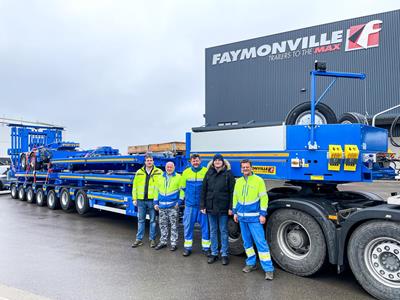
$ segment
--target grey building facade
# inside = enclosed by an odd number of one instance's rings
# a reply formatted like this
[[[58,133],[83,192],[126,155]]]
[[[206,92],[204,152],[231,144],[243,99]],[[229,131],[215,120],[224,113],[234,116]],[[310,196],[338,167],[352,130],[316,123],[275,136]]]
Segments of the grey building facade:
[[[345,112],[355,112],[371,115],[400,103],[400,10],[388,12],[341,21],[272,35],[209,48],[205,51],[206,84],[205,127],[210,129],[224,126],[274,124],[282,123],[289,110],[296,105],[310,100],[310,79],[309,72],[313,69],[315,60],[326,61],[328,71],[361,72],[367,75],[366,80],[338,79],[332,89],[328,92],[323,101],[333,109],[338,117]],[[320,95],[332,79],[321,78],[316,82]],[[381,119],[382,126],[385,121]]]

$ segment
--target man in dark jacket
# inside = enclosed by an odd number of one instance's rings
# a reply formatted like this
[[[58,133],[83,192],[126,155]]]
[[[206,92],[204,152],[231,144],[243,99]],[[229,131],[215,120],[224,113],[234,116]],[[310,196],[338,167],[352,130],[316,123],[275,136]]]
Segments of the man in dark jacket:
[[[229,262],[228,253],[229,240],[227,224],[228,220],[228,214],[232,214],[232,205],[233,193],[235,182],[234,176],[230,170],[230,166],[228,162],[224,160],[221,154],[216,154],[214,157],[203,181],[200,205],[202,213],[207,213],[210,227],[211,245],[211,254],[208,258],[208,263],[214,263],[218,258],[218,229],[219,227],[221,238],[221,256],[222,264],[226,266]]]

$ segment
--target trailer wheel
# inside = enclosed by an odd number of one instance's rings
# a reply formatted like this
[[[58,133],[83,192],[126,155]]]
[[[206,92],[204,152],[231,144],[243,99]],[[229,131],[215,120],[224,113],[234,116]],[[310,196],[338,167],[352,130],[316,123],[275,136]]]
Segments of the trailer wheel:
[[[22,200],[20,201],[24,201],[26,200],[25,197],[26,194],[25,193],[24,187],[21,185],[18,189],[18,199]]]
[[[359,113],[353,112],[348,112],[341,115],[338,121],[338,123],[343,124],[364,124],[368,125],[368,121],[366,117],[363,115]]]
[[[39,206],[44,206],[46,203],[46,197],[42,188],[38,188],[36,191],[36,204]]]
[[[69,191],[67,188],[63,188],[61,191],[60,196],[60,200],[61,208],[66,212],[71,212],[73,208],[73,202],[71,199]]]
[[[242,240],[240,228],[239,224],[234,222],[233,218],[230,217],[228,220],[228,224],[229,244],[229,250],[230,254],[235,255],[239,255],[243,253],[244,253],[243,241]]]
[[[87,213],[90,209],[89,202],[86,192],[83,190],[79,190],[76,195],[75,205],[76,207],[77,212],[81,215],[83,215]]]
[[[26,190],[26,198],[28,203],[34,203],[35,201],[35,194],[33,189],[30,185]]]
[[[16,184],[12,184],[10,188],[11,196],[13,199],[17,199],[18,197],[18,191],[17,186]]]
[[[58,209],[59,207],[59,200],[56,194],[55,190],[50,190],[47,195],[47,205],[49,209],[54,210]]]
[[[347,250],[350,266],[355,277],[362,287],[370,294],[379,299],[400,299],[400,223],[385,221],[369,221],[356,229],[351,236]]]
[[[326,257],[326,245],[323,233],[317,222],[309,214],[293,209],[280,209],[272,213],[268,221],[267,232],[267,240],[270,244],[271,254],[277,264],[284,270],[299,276],[309,276],[319,271],[324,264]]]
[[[309,125],[311,121],[311,102],[304,102],[299,104],[292,108],[287,115],[285,119],[285,125]],[[316,107],[315,114],[315,124],[333,124],[337,123],[337,118],[333,110],[327,105],[323,103],[318,103]]]

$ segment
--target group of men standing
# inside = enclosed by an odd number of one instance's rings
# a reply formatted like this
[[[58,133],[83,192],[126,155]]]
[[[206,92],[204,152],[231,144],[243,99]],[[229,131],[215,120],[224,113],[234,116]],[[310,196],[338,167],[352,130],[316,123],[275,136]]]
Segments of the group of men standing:
[[[227,224],[229,215],[233,215],[234,222],[239,222],[247,258],[243,272],[247,273],[257,269],[255,251],[253,247],[253,240],[256,245],[261,265],[265,273],[265,279],[272,280],[274,270],[264,232],[265,217],[267,212],[268,198],[264,181],[252,172],[252,166],[249,160],[241,160],[241,170],[244,175],[235,182],[229,163],[220,154],[216,154],[209,164],[208,168],[201,166],[201,158],[197,153],[190,156],[190,165],[181,175],[175,172],[174,162],[168,162],[165,167],[165,172],[155,166],[152,155],[145,155],[145,165],[136,172],[132,190],[133,204],[138,208],[138,228],[136,239],[132,245],[133,248],[143,245],[147,210],[150,217],[150,247],[158,250],[167,247],[169,230],[170,226],[170,251],[177,251],[178,231],[177,227],[179,206],[185,204],[183,219],[184,233],[183,256],[191,256],[193,244],[193,234],[195,223],[199,223],[201,227],[202,238],[201,243],[203,252],[208,258],[208,263],[213,263],[219,259],[220,252],[223,266],[229,264],[229,240]],[[156,244],[156,223],[155,219],[156,211],[159,212],[160,241]],[[221,236],[221,248],[218,252],[218,228]]]

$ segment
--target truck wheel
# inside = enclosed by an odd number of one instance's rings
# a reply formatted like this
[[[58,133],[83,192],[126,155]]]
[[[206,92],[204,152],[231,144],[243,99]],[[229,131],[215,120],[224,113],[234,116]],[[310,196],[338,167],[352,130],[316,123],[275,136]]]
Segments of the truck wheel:
[[[230,254],[235,255],[239,255],[243,253],[244,253],[243,241],[242,240],[240,228],[239,224],[234,222],[233,218],[230,217],[228,220],[228,224],[229,244],[229,250]]]
[[[26,198],[28,203],[34,203],[35,201],[35,194],[33,189],[30,185],[26,190]]]
[[[58,209],[59,207],[59,199],[57,197],[55,190],[50,190],[47,195],[47,205],[49,209],[54,210]]]
[[[71,212],[73,208],[73,201],[72,201],[70,196],[69,191],[67,188],[63,188],[61,191],[60,196],[60,200],[61,208],[66,212]]]
[[[287,115],[285,119],[285,125],[309,125],[311,120],[311,104],[308,100],[308,102],[304,102],[299,104],[292,108]],[[315,124],[333,124],[337,123],[337,118],[333,110],[327,105],[323,103],[318,103],[316,107],[315,116]]]
[[[17,199],[18,197],[18,191],[17,186],[16,184],[12,184],[10,188],[11,196],[13,199]]]
[[[25,197],[26,194],[25,193],[24,187],[21,185],[18,189],[18,199],[22,200],[20,201],[24,201],[26,200]]]
[[[364,124],[368,125],[368,121],[366,117],[363,115],[359,113],[353,112],[348,112],[341,115],[338,121],[338,123],[343,124]]]
[[[322,267],[326,258],[326,245],[323,233],[317,222],[309,214],[293,209],[279,209],[270,216],[267,227],[267,240],[270,244],[271,254],[277,264],[284,270],[299,276],[309,276],[319,271]]]
[[[36,192],[36,204],[39,206],[44,206],[46,203],[46,197],[42,188],[38,188]]]
[[[81,215],[83,215],[87,213],[90,209],[89,202],[86,192],[83,190],[79,190],[76,195],[75,205],[76,207],[77,212]]]
[[[363,224],[356,229],[351,236],[347,250],[349,262],[353,273],[357,280],[364,289],[373,296],[379,299],[400,299],[400,224],[395,222],[385,221],[370,221]]]

